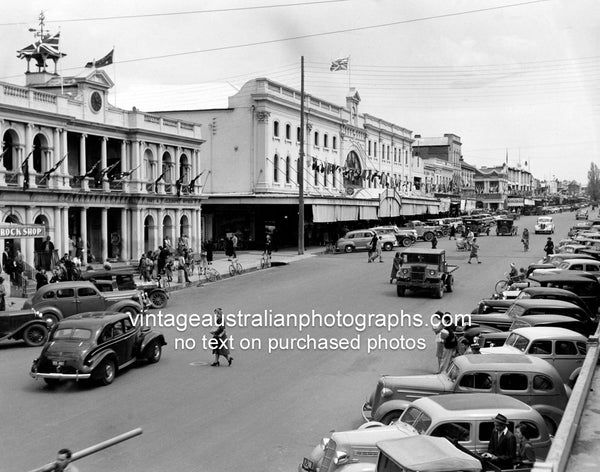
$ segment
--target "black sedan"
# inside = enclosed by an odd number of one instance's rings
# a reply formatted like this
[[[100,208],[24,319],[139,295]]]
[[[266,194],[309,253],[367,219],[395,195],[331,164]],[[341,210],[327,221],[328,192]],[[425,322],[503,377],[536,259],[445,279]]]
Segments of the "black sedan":
[[[54,385],[63,380],[81,380],[90,379],[105,385],[111,384],[118,372],[139,360],[146,360],[151,363],[156,363],[161,359],[162,347],[166,344],[163,334],[134,324],[135,319],[127,313],[107,312],[89,312],[72,316],[56,324],[52,330],[49,339],[38,358],[33,361],[30,374],[34,378],[43,378],[47,384]]]

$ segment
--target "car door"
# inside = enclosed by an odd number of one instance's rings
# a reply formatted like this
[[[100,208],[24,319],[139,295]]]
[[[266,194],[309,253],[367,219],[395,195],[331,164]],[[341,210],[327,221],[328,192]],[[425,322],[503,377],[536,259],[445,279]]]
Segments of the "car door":
[[[53,299],[50,298],[43,301],[48,302],[50,301],[53,306],[61,312],[63,317],[67,317],[78,313],[78,308],[77,299],[75,295],[75,290],[72,288],[60,288],[55,291],[55,298]]]
[[[77,305],[78,313],[81,313],[91,311],[101,311],[105,309],[104,303],[104,299],[100,293],[96,288],[92,287],[78,287],[77,290]]]
[[[367,231],[363,232],[361,232],[356,234],[355,240],[355,244],[357,249],[366,249],[368,246],[372,238],[374,233]]]
[[[529,378],[527,373],[517,372],[504,372],[499,375],[498,388],[498,393],[510,396],[523,402],[529,404],[531,397],[529,386]]]
[[[585,350],[581,353],[575,341],[567,340],[556,340],[554,343],[554,349],[553,364],[559,373],[564,382],[567,383],[570,376],[577,368],[581,367],[585,358]]]

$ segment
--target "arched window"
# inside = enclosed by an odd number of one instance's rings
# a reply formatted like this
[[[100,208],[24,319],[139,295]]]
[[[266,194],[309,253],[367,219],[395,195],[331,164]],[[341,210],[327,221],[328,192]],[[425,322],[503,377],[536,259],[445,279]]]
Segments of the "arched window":
[[[338,137],[334,136],[332,138],[332,149],[337,149],[337,138]]]
[[[299,127],[297,127],[296,140],[298,142],[300,142],[301,134],[301,128]]]
[[[314,144],[315,146],[319,146],[319,133],[315,131],[314,136]]]
[[[285,139],[287,140],[291,140],[291,126],[290,124],[286,124],[285,133]]]
[[[324,148],[328,148],[329,144],[329,138],[328,134],[324,134],[323,141],[323,146]]]
[[[279,166],[279,158],[277,154],[275,154],[273,162],[273,178],[274,182],[278,182]]]
[[[274,121],[273,126],[273,133],[274,137],[279,137],[279,123],[278,121]]]
[[[286,158],[285,177],[286,181],[289,185],[290,181],[290,158],[289,154]]]

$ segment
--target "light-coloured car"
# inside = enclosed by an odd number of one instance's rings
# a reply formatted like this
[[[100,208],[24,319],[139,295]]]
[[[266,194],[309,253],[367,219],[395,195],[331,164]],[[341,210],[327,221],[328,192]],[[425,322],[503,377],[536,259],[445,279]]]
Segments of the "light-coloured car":
[[[343,472],[349,469],[356,470],[357,464],[361,463],[360,470],[368,470],[369,465],[377,462],[377,443],[384,440],[401,439],[419,434],[431,436],[444,437],[457,441],[464,447],[474,452],[486,450],[494,427],[494,417],[500,410],[506,416],[513,428],[515,424],[524,423],[529,427],[531,443],[538,458],[544,459],[550,444],[550,439],[547,427],[541,415],[531,407],[520,401],[504,395],[475,393],[467,396],[454,394],[422,398],[412,402],[399,420],[390,426],[375,422],[366,423],[357,430],[334,432],[330,438],[324,438],[319,445],[315,447],[309,457],[304,458],[302,465],[298,468],[299,472]]]
[[[336,250],[348,253],[358,250],[365,250],[369,248],[372,239],[376,232],[372,230],[355,230],[350,231],[336,242]],[[394,247],[398,245],[396,238],[394,234],[381,234],[382,240],[383,250],[387,251],[391,251]]]
[[[417,231],[410,229],[401,229],[394,225],[388,226],[379,226],[370,228],[370,230],[376,231],[379,235],[394,235],[396,239],[399,246],[408,247],[415,243],[417,240]]]
[[[556,268],[543,268],[535,269],[532,274],[535,276],[548,273],[561,273],[568,270],[573,270],[584,271],[600,275],[600,261],[589,259],[570,259],[562,261]]]
[[[585,336],[572,330],[556,327],[533,327],[529,328],[520,328],[513,331],[508,337],[503,346],[482,348],[481,354],[506,353],[521,353],[533,355],[547,361],[556,368],[564,382],[570,386],[574,385],[586,356],[587,340]]]
[[[534,228],[535,234],[545,233],[548,234],[553,234],[555,230],[555,227],[552,216],[539,216]]]
[[[580,209],[576,214],[576,220],[581,220],[579,219],[587,220],[588,218],[588,210],[586,209]]]

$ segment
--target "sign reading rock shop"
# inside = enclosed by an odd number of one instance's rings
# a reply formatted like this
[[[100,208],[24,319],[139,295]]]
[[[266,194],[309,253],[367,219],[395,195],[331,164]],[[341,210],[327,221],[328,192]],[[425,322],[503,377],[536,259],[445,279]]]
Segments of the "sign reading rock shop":
[[[15,224],[0,224],[0,238],[38,238],[46,236],[46,227],[42,225],[31,224],[27,225]]]

